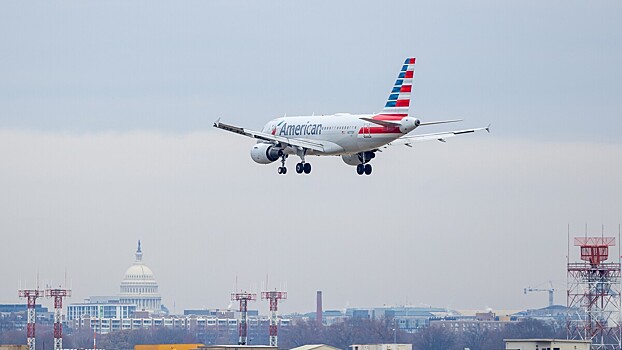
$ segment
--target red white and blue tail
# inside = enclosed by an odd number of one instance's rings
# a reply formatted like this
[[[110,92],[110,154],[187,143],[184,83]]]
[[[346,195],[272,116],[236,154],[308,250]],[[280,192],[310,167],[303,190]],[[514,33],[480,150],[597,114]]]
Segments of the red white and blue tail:
[[[415,58],[407,58],[404,63],[390,94],[384,108],[377,117],[387,120],[400,120],[408,115],[412,89],[412,83],[414,75]]]

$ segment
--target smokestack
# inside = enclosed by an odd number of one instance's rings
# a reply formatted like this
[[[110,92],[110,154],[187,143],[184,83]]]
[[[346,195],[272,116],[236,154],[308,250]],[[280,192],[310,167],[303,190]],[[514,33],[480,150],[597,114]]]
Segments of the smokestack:
[[[322,300],[322,291],[317,291],[316,308],[316,323],[319,327],[323,325],[322,318],[323,320]]]

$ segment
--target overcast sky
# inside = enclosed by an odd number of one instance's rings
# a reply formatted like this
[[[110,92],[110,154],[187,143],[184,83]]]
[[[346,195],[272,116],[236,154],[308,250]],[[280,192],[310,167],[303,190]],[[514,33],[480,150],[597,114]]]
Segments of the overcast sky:
[[[554,281],[557,303],[565,305],[565,271],[568,224],[572,235],[602,234],[617,236],[622,216],[622,34],[620,1],[579,2],[557,1],[394,1],[390,2],[334,1],[38,2],[3,1],[0,6],[0,234],[0,263],[3,280],[0,302],[16,302],[19,279],[32,286],[37,275],[61,284],[66,270],[74,291],[73,302],[92,295],[116,295],[125,270],[133,263],[137,240],[142,239],[145,263],[154,271],[164,302],[170,309],[226,307],[234,287],[259,291],[267,276],[271,288],[287,285],[290,299],[279,308],[285,312],[314,310],[316,289],[324,291],[326,309],[412,304],[468,309],[519,309],[546,306],[547,293],[523,294],[523,288]],[[381,109],[405,56],[417,56],[411,114],[427,121],[459,117],[466,120],[459,125],[417,129],[417,133],[492,124],[492,132],[387,150],[374,159],[374,175],[363,178],[337,157],[311,158],[314,169],[310,176],[276,175],[277,165],[256,165],[247,154],[254,141],[210,127],[216,118],[253,129],[280,115],[376,112]],[[267,312],[267,302],[253,305]]]

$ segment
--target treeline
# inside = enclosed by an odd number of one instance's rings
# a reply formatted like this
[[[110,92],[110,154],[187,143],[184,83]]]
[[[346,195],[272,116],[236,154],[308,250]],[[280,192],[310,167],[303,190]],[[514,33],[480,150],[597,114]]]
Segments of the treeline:
[[[533,319],[527,319],[514,323],[508,324],[500,330],[492,330],[482,326],[470,328],[464,331],[456,332],[440,325],[433,325],[413,334],[398,331],[394,333],[392,326],[392,322],[356,319],[350,319],[328,327],[319,327],[313,322],[300,322],[283,330],[279,339],[279,346],[285,348],[290,348],[306,344],[327,344],[345,350],[352,344],[367,344],[390,343],[396,342],[401,343],[413,344],[413,350],[462,350],[466,348],[473,350],[495,350],[505,348],[503,339],[535,338],[565,338],[566,334],[565,327]]]
[[[493,330],[480,326],[457,332],[436,324],[413,334],[393,330],[391,321],[360,319],[348,319],[330,326],[318,326],[312,321],[300,321],[279,329],[279,349],[289,349],[306,344],[325,344],[344,350],[348,350],[351,344],[361,344],[398,343],[413,343],[413,350],[462,350],[466,348],[473,350],[495,350],[504,348],[503,339],[536,338],[566,338],[565,326],[547,323],[539,320],[529,319],[509,324],[498,330]],[[97,348],[112,350],[132,350],[136,344],[164,344],[187,343],[220,344],[237,344],[237,332],[210,330],[199,333],[181,329],[160,328],[156,329],[126,330],[97,336]],[[81,330],[64,336],[63,341],[63,348],[93,348],[93,333],[89,330]],[[37,350],[53,350],[53,332],[51,327],[37,327]],[[25,344],[26,332],[13,330],[0,333],[0,344]],[[249,345],[268,344],[267,328],[264,332],[249,330]]]

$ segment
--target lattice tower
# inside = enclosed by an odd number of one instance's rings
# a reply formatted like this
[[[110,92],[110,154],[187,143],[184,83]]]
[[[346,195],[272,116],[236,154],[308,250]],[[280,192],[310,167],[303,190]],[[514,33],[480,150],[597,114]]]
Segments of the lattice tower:
[[[272,291],[262,292],[262,299],[269,300],[270,306],[270,321],[269,328],[270,342],[270,346],[278,347],[278,317],[277,313],[278,307],[278,301],[281,300],[287,299],[287,292],[274,290],[276,291]]]
[[[44,291],[37,289],[23,289],[18,291],[19,297],[23,298],[27,298],[27,345],[29,350],[35,350],[35,332],[36,314],[35,316],[36,299],[44,295]]]
[[[241,318],[239,325],[239,338],[238,345],[247,345],[247,333],[248,325],[247,318],[247,311],[248,301],[256,301],[256,294],[252,293],[240,292],[242,293],[231,293],[231,300],[235,301],[239,301],[240,305]]]
[[[54,297],[54,350],[59,350],[63,349],[62,344],[62,302],[63,298],[71,296],[71,290],[65,289],[55,289],[47,288],[45,292],[46,297]]]
[[[622,337],[620,325],[620,313],[621,309],[620,296],[620,286],[621,268],[620,263],[607,262],[610,247],[615,245],[615,237],[582,237],[574,239],[574,245],[580,247],[582,262],[568,263],[567,270],[568,285],[567,296],[568,315],[567,320],[567,339],[592,340],[592,349],[621,349],[621,344]]]

